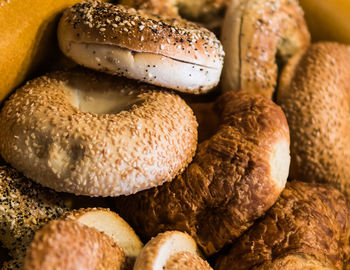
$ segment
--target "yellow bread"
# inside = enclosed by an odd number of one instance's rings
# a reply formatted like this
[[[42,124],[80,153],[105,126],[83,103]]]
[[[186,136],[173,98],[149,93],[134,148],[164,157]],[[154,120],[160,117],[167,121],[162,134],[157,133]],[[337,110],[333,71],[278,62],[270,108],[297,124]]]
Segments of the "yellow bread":
[[[57,55],[56,34],[56,25],[58,17],[63,9],[79,1],[79,0],[6,0],[0,0],[0,31],[1,35],[0,44],[0,101],[4,99],[10,91],[16,87],[46,59],[51,56]]]
[[[324,40],[330,40],[337,41],[345,43],[350,43],[350,26],[349,22],[350,12],[350,0],[300,0],[300,4],[305,12],[305,17],[310,30],[313,41]]]

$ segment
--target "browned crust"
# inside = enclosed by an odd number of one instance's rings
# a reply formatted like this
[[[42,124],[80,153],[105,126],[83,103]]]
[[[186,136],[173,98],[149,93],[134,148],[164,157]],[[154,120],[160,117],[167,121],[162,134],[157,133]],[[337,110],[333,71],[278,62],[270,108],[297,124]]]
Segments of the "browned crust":
[[[238,269],[342,269],[345,256],[344,251],[348,251],[349,246],[348,239],[350,220],[349,205],[342,193],[329,185],[315,184],[294,181],[289,183],[274,206],[267,212],[263,219],[254,224],[239,240],[226,255],[222,255],[215,268],[219,270]]]
[[[297,0],[237,0],[231,2],[232,6],[226,14],[226,16],[223,27],[222,40],[226,54],[222,78],[222,85],[225,91],[236,90],[242,89],[248,91],[261,94],[267,97],[271,98],[278,82],[278,67],[285,65],[289,58],[310,45],[310,35],[308,31],[303,12]]]
[[[172,17],[179,16],[191,21],[201,22],[205,24],[209,28],[219,26],[220,22],[223,18],[224,13],[227,7],[230,2],[230,0],[163,0],[122,0],[121,4],[136,8],[138,9],[149,10],[151,13],[161,15],[167,15]]]
[[[276,201],[281,189],[271,178],[271,166],[269,162],[272,148],[276,143],[281,141],[289,143],[289,132],[285,117],[281,109],[271,101],[267,100],[260,96],[249,95],[242,92],[235,93],[231,92],[225,94],[217,100],[216,107],[221,124],[216,134],[199,145],[195,159],[185,171],[171,182],[155,188],[126,197],[116,198],[116,207],[121,215],[129,221],[138,233],[146,239],[154,236],[159,232],[169,230],[179,230],[188,232],[196,241],[207,255],[216,252],[239,236]]]
[[[304,179],[308,181],[325,182],[331,183],[338,187],[349,197],[350,193],[350,122],[349,117],[350,95],[349,89],[350,73],[350,47],[345,45],[324,42],[313,44],[304,54],[296,55],[283,72],[277,98],[287,117],[291,132],[291,167],[290,174],[292,178]]]
[[[101,196],[114,196],[133,193],[171,180],[184,169],[194,156],[197,145],[197,123],[192,111],[180,97],[156,87],[121,78],[80,70],[53,73],[34,79],[21,88],[8,100],[0,114],[0,151],[5,160],[34,181],[59,191],[74,193],[78,195]],[[73,105],[69,98],[76,88],[104,91],[101,85],[107,89],[112,89],[126,96],[131,95],[139,98],[142,102],[118,113],[97,114],[83,111]]]
[[[112,269],[122,269],[125,259],[125,254],[112,239],[103,233],[99,232],[95,229],[85,226],[73,221],[61,221],[53,221],[44,227],[37,233],[26,254],[24,269],[29,270],[72,269],[91,269],[95,270]]]
[[[224,53],[220,41],[209,31],[194,24],[178,18],[162,17],[155,15],[148,15],[141,11],[135,11],[135,9],[128,9],[120,5],[113,5],[109,3],[104,3],[96,1],[85,1],[66,10],[60,22],[59,31],[60,38],[71,41],[85,43],[109,44],[114,45],[134,51],[152,53],[166,56],[181,61],[221,69],[223,60]]]

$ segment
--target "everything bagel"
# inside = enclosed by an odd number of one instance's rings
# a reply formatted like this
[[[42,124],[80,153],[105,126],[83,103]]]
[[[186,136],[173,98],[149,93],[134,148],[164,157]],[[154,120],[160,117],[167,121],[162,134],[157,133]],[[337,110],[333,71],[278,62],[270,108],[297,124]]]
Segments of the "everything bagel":
[[[285,184],[288,175],[290,158],[289,153],[289,131],[286,119],[280,107],[269,100],[257,95],[250,95],[243,92],[228,92],[219,98],[215,103],[215,112],[219,114],[220,126],[213,136],[200,144],[193,162],[187,167],[185,171],[171,182],[130,196],[123,196],[116,198],[116,203],[117,212],[129,222],[141,237],[148,239],[163,231],[170,230],[176,230],[185,231],[191,235],[207,255],[213,254],[238,237],[276,201]]]
[[[69,72],[58,72],[32,80],[14,94],[5,104],[0,114],[0,138],[0,152],[4,159],[28,177],[41,184],[59,191],[74,193],[78,195],[101,196],[114,196],[133,193],[172,180],[192,159],[197,145],[197,123],[192,111],[180,97],[154,87],[117,77],[77,70]]]
[[[81,65],[107,73],[120,75],[183,92],[197,93],[203,93],[208,91],[218,84],[223,64],[223,58],[224,54],[222,46],[213,33],[192,23],[176,18],[171,18],[149,15],[134,9],[128,9],[120,5],[115,5],[94,1],[88,1],[73,6],[65,11],[60,21],[58,32],[58,38],[61,50],[69,57]]]

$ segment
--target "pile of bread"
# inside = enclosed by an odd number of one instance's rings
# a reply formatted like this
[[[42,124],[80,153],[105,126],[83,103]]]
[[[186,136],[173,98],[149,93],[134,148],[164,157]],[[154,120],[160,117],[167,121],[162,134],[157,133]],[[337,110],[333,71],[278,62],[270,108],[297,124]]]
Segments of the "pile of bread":
[[[0,242],[5,250],[0,250],[2,269],[48,270],[53,269],[219,269],[350,269],[350,138],[349,131],[350,93],[347,85],[350,78],[350,46],[334,42],[312,42],[302,9],[297,0],[122,0],[118,2],[93,0],[51,1],[34,0],[29,4],[20,0],[0,1],[0,32],[3,38],[0,42],[0,70],[4,75],[0,85],[0,183]],[[61,52],[58,56],[52,54],[57,46]],[[308,8],[312,1],[303,1]],[[15,25],[22,20],[24,26]]]

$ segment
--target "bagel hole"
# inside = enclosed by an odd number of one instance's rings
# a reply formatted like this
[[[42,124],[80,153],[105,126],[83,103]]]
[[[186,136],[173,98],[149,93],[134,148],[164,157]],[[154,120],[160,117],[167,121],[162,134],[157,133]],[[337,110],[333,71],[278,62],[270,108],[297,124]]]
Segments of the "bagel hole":
[[[135,106],[141,105],[144,101],[144,99],[140,98],[137,91],[126,90],[124,91],[119,91],[111,90],[112,86],[107,83],[101,82],[97,82],[92,84],[88,82],[84,84],[80,81],[78,85],[74,83],[69,86],[72,90],[71,101],[72,105],[78,109],[83,112],[89,113],[100,114],[115,114],[132,109]]]

